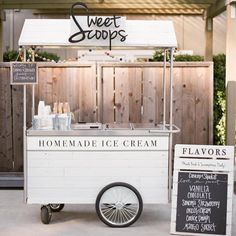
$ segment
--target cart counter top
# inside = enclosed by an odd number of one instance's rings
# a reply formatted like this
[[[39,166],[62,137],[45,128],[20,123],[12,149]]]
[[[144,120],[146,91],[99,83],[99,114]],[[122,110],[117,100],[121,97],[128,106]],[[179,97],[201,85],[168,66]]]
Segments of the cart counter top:
[[[31,128],[27,130],[27,136],[157,136],[161,135],[165,136],[171,133],[175,133],[180,131],[174,124],[171,129],[169,125],[165,125],[157,124],[159,125],[151,124],[134,123],[112,124],[90,123],[86,123],[84,124],[77,124],[71,125],[71,128],[67,130],[36,130]]]

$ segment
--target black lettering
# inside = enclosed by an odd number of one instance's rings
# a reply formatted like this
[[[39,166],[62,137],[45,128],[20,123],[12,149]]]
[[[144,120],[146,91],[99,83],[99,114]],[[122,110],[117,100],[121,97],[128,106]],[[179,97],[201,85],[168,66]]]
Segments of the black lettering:
[[[102,27],[103,26],[102,19],[100,16],[97,20],[97,25],[98,27]]]
[[[111,51],[112,41],[112,40],[116,38],[117,34],[118,34],[117,31],[113,31],[113,33],[110,29],[109,32],[109,47]]]
[[[126,147],[130,146],[129,145],[129,144],[128,140],[124,140],[123,142],[123,146]]]
[[[102,30],[102,39],[107,39],[108,35],[108,32],[104,30]]]
[[[222,149],[222,156],[225,156],[227,154],[226,149]]]
[[[135,141],[133,140],[131,140],[131,147],[135,147]]]
[[[198,149],[196,149],[195,154],[198,155],[200,154]]]
[[[89,39],[93,39],[95,36],[95,32],[94,35],[92,30],[90,30],[87,35],[88,40]]]
[[[94,25],[96,25],[97,20],[97,16],[95,19],[93,18],[90,19],[90,16],[87,16],[87,23],[88,27],[91,27],[92,23]]]
[[[112,24],[111,20],[109,19],[111,18],[106,18],[104,22],[104,24],[106,27],[110,27]]]
[[[62,143],[63,147],[67,147],[67,140],[63,140],[63,145]]]
[[[47,146],[50,147],[54,144],[53,143],[51,140],[47,140],[46,143]]]
[[[80,25],[77,21],[75,16],[74,13],[74,8],[77,6],[81,7],[87,10],[88,12],[88,9],[86,5],[86,4],[80,2],[76,2],[78,3],[73,4],[71,8],[71,15],[73,20],[77,27],[78,27],[79,31],[70,36],[68,40],[69,40],[70,43],[76,43],[84,40],[85,38],[85,33],[87,33],[87,31],[84,31]]]
[[[186,154],[187,150],[187,148],[183,148],[183,154]]]
[[[220,149],[216,149],[216,155],[219,156],[220,156]]]
[[[92,140],[92,147],[97,147],[97,143],[96,140]]]
[[[118,34],[121,38],[120,41],[123,42],[125,41],[127,36],[129,35],[124,33],[126,33],[125,30],[120,30],[119,29]]]
[[[142,140],[138,140],[137,144],[139,148],[140,147],[142,146]]]
[[[114,24],[115,28],[119,28],[120,26],[121,25],[117,25],[117,21],[115,20],[122,18],[118,16],[113,16],[114,22]]]
[[[157,147],[157,140],[151,140],[151,146],[156,147]]]
[[[118,33],[117,31],[113,31],[109,30],[110,39],[112,40],[116,38]]]
[[[79,23],[76,19],[75,14],[75,10],[74,12],[75,7],[81,7],[88,11],[86,4],[79,2],[74,4],[73,4],[71,8],[71,12],[72,19],[77,27],[78,28],[78,32],[77,32],[72,35],[68,39],[70,43],[77,43],[82,41],[86,39],[90,40],[94,38],[98,39],[96,40],[103,39],[103,40],[108,39],[109,41],[109,47],[111,51],[112,41],[113,40],[119,36],[120,38],[120,42],[124,42],[125,41],[127,36],[128,36],[125,31],[126,30],[118,30],[120,31],[109,29],[108,27],[114,25],[115,28],[119,28],[120,24],[118,23],[118,19],[122,18],[119,16],[105,17],[107,18],[99,17],[93,17],[87,16],[87,25],[89,28],[93,26],[95,26],[99,28],[103,27],[107,27],[108,29],[106,30],[104,29],[100,30],[92,29],[87,30],[83,29]]]
[[[39,140],[39,147],[44,147],[44,140]]]
[[[214,150],[213,149],[209,149],[208,152],[209,155],[213,155],[214,154]]]
[[[201,151],[202,149],[203,156],[206,152],[206,148],[202,148]]]
[[[75,140],[69,140],[69,145],[73,147],[75,147]]]
[[[191,149],[190,147],[189,149],[189,154],[192,155],[194,154]]]
[[[96,39],[100,39],[102,34],[101,31],[97,30],[96,29],[95,34]]]
[[[55,146],[61,147],[60,146],[60,140],[55,140]]]

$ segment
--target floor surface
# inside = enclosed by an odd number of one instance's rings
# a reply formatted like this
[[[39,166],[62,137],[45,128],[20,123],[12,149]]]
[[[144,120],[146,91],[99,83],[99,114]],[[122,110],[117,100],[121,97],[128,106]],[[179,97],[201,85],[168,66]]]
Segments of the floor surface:
[[[131,226],[127,228],[110,228],[103,224],[98,218],[95,212],[94,206],[90,205],[89,206],[81,205],[66,205],[62,212],[53,214],[51,223],[47,225],[42,224],[40,218],[40,205],[27,205],[23,203],[23,190],[0,190],[0,235],[3,236],[56,236],[130,236],[170,236],[170,217],[171,213],[170,204],[162,205],[145,206],[142,214],[139,220]],[[236,219],[236,198],[234,195],[234,214],[233,219]],[[233,224],[232,236],[236,236],[236,223]]]

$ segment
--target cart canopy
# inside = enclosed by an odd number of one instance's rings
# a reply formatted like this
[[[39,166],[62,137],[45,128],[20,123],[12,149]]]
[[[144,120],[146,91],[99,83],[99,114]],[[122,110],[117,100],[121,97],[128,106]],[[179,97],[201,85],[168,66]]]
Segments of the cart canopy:
[[[54,46],[58,47],[62,46],[77,47],[94,46],[93,42],[85,41],[87,42],[70,43],[68,39],[70,38],[71,34],[71,19],[26,19],[19,39],[19,46],[38,46],[47,47]],[[177,47],[177,43],[173,23],[170,21],[144,20],[125,20],[125,31],[128,36],[123,44],[118,47],[121,48],[173,48]],[[101,47],[106,46],[101,44]],[[79,17],[85,17],[84,15]]]

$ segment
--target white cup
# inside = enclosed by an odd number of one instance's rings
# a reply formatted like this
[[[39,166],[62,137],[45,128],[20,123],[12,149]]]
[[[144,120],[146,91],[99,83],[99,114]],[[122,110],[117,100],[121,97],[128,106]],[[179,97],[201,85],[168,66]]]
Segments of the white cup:
[[[46,115],[46,116],[51,114],[51,109],[50,105],[46,105],[44,108],[44,115]]]
[[[43,116],[45,111],[45,102],[43,101],[39,101],[38,108],[38,114],[39,116]]]

